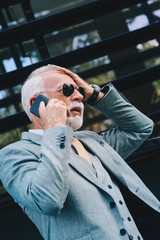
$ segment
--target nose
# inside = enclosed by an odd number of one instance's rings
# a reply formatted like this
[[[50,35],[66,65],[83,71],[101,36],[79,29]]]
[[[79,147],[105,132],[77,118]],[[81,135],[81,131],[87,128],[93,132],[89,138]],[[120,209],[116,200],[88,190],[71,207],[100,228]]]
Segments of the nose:
[[[84,97],[76,88],[71,96],[71,100],[74,101],[82,102]]]

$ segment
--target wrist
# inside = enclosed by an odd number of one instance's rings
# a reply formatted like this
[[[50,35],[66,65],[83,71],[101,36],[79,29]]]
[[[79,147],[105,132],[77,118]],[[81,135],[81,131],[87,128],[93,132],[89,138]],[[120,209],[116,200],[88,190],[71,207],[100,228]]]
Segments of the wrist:
[[[100,92],[101,88],[97,85],[92,84],[92,85],[89,86],[92,88],[92,94],[91,92],[89,99],[85,102],[88,104],[92,106],[93,105],[103,97],[105,95],[102,96],[103,93]]]
[[[94,88],[89,85],[87,86],[89,87],[85,88],[85,102],[87,102],[90,98],[92,95],[94,91]]]

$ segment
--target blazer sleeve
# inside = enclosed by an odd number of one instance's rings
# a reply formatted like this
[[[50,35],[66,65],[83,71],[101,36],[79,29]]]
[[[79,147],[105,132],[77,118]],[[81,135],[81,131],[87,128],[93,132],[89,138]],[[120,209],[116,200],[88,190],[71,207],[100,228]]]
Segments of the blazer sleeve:
[[[109,144],[113,147],[116,152],[124,159],[125,159],[134,151],[149,137],[152,132],[153,128],[153,121],[146,116],[133,106],[122,94],[118,92],[114,86],[110,82],[109,86],[109,90],[107,93],[94,107],[101,112],[115,123],[116,125],[115,127],[101,133],[101,135],[105,140]]]
[[[21,207],[25,210],[26,207],[48,214],[58,214],[62,209],[68,193],[69,188],[68,173],[70,154],[70,150],[73,134],[73,130],[69,126],[57,127],[46,130],[43,137],[41,146],[28,139],[23,139],[19,142],[9,145],[0,151],[0,178],[4,186],[9,193]]]

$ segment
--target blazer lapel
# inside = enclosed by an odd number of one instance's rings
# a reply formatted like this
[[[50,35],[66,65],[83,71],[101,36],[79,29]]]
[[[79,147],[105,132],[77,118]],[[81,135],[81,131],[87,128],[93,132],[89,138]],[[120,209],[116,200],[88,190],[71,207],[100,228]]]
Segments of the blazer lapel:
[[[87,160],[84,159],[78,156],[78,155],[71,151],[71,156],[69,164],[78,172],[89,181],[93,184],[100,188],[106,192],[107,192],[107,188],[105,188],[105,187],[99,180],[96,176],[97,175],[93,172],[95,171],[90,168],[92,168],[87,161]]]
[[[124,178],[123,179],[123,175],[119,169],[117,165],[111,157],[110,154],[110,150],[113,151],[113,150],[110,146],[100,139],[100,141],[98,141],[92,138],[91,139],[83,138],[80,137],[79,139],[84,145],[87,148],[95,155],[100,159],[105,168],[106,168],[117,178],[125,185],[127,185],[127,184]],[[119,156],[118,153],[117,155]]]

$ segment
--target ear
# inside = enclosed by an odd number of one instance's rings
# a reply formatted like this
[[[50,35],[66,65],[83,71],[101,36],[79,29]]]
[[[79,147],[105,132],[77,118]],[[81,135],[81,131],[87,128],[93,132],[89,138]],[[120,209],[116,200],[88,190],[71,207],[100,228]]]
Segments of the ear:
[[[34,102],[36,98],[37,97],[32,97],[30,100],[30,105],[31,107]]]

